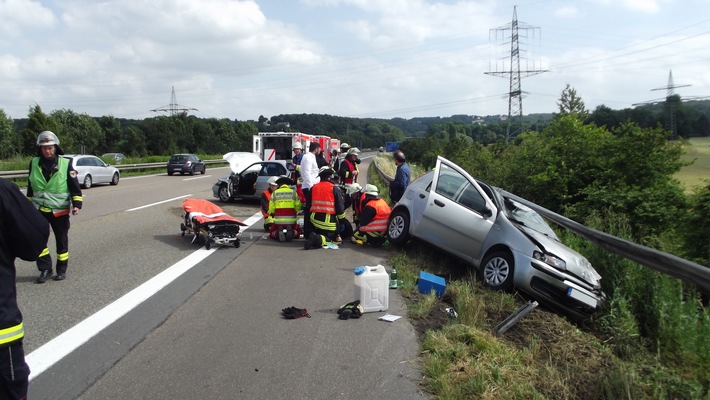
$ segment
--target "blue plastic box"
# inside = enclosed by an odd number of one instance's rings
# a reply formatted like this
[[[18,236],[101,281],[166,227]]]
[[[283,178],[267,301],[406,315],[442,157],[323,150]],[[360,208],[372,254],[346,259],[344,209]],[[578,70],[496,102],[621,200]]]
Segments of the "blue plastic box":
[[[420,271],[419,275],[418,284],[418,291],[424,294],[428,294],[434,289],[436,297],[440,297],[444,294],[446,287],[445,279],[443,278],[426,272]]]

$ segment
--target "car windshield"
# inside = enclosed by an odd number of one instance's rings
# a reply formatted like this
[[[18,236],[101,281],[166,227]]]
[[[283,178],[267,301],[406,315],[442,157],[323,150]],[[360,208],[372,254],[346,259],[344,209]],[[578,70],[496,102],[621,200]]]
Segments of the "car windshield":
[[[532,229],[552,238],[558,239],[555,233],[551,228],[538,213],[524,205],[511,199],[506,197],[504,200],[504,211],[509,220]]]
[[[171,161],[176,161],[174,162],[181,161],[186,161],[188,160],[188,156],[184,155],[179,155],[181,156],[173,156],[171,157]]]

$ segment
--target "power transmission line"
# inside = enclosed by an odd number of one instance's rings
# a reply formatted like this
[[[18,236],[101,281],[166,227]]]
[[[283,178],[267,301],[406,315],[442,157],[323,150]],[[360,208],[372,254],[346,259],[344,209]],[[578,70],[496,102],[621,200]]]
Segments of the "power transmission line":
[[[153,109],[150,111],[157,112],[168,112],[170,116],[175,116],[182,113],[186,113],[189,111],[199,111],[195,108],[190,108],[177,104],[174,86],[172,88],[171,101],[169,105],[160,107],[160,108]]]
[[[509,78],[510,86],[508,94],[509,101],[508,114],[508,124],[506,134],[506,141],[508,141],[523,129],[522,118],[523,114],[522,107],[522,101],[521,78],[547,72],[547,70],[535,69],[534,60],[532,64],[532,69],[528,68],[521,70],[520,65],[520,47],[519,43],[520,35],[519,31],[522,29],[524,33],[523,37],[528,37],[527,32],[539,32],[540,28],[532,27],[518,21],[517,16],[516,6],[514,6],[513,17],[512,22],[508,25],[490,30],[496,33],[496,38],[499,32],[510,31],[510,36],[503,36],[510,41],[510,55],[503,60],[503,67],[507,66],[505,60],[509,60],[509,64],[506,70],[498,70],[497,62],[495,70],[484,73],[491,75],[505,77]]]

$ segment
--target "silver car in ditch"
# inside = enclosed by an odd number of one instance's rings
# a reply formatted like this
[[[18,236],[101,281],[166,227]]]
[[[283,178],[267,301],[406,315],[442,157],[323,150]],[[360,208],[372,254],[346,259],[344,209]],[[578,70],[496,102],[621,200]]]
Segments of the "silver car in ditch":
[[[584,256],[564,245],[540,215],[528,207],[506,196],[502,190],[475,179],[457,165],[442,157],[438,157],[435,169],[410,183],[403,196],[393,209],[388,222],[388,239],[394,245],[404,245],[412,236],[425,241],[465,261],[478,269],[485,286],[500,290],[519,289],[544,304],[574,319],[584,319],[598,310],[607,299],[600,286],[601,277]]]

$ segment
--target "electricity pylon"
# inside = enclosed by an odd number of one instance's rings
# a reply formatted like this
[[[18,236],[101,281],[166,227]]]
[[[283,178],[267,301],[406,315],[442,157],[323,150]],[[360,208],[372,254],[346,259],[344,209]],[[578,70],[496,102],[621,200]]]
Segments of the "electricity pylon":
[[[169,105],[160,107],[160,108],[153,109],[150,111],[157,112],[168,112],[170,116],[174,116],[182,113],[186,113],[189,111],[199,111],[195,108],[190,108],[183,106],[178,105],[176,99],[175,91],[173,86],[172,88],[171,101]]]
[[[670,70],[669,73],[667,86],[651,89],[651,91],[666,90],[666,97],[663,99],[650,100],[645,102],[632,104],[632,106],[651,104],[658,104],[664,102],[667,114],[667,128],[671,133],[673,139],[677,138],[677,130],[675,116],[675,110],[673,97],[675,88],[692,86],[687,84],[679,85],[675,85],[673,81],[672,70]]]
[[[490,30],[496,33],[496,38],[498,32],[510,31],[510,36],[504,37],[510,40],[510,52],[509,56],[503,59],[503,67],[506,67],[506,60],[509,60],[509,65],[507,69],[499,71],[497,63],[495,71],[484,72],[486,74],[504,77],[509,77],[510,85],[508,96],[509,101],[508,114],[508,124],[506,134],[506,142],[519,133],[523,127],[522,120],[523,115],[522,106],[522,98],[521,81],[522,77],[526,77],[546,72],[548,70],[536,69],[533,62],[532,68],[520,69],[520,50],[519,41],[521,28],[524,32],[523,38],[527,38],[528,31],[533,31],[533,37],[535,31],[540,31],[540,28],[532,27],[518,21],[517,16],[516,6],[514,6],[513,17],[512,22],[508,25]]]

